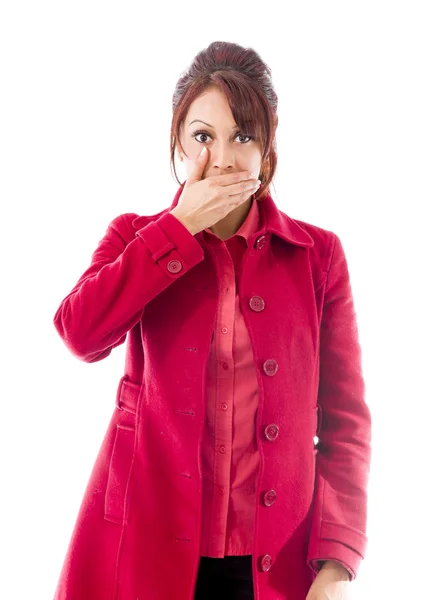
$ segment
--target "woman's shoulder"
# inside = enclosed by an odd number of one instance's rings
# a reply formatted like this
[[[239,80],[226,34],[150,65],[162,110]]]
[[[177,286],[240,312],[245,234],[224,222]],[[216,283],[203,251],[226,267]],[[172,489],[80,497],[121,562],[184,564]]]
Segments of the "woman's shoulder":
[[[334,231],[319,225],[292,217],[287,215],[294,223],[308,233],[314,242],[312,247],[310,248],[310,252],[321,262],[325,265],[330,258],[335,244],[339,239],[337,235]]]
[[[126,212],[118,215],[112,219],[108,226],[108,229],[113,231],[124,239],[124,241],[128,242],[135,238],[137,231],[148,224],[149,222],[157,220],[160,216],[166,212],[166,209],[156,214],[150,215],[140,215],[134,212]]]
[[[303,229],[312,237],[314,241],[318,241],[322,240],[326,243],[333,238],[335,234],[333,231],[313,223],[289,216],[287,217],[293,221]]]

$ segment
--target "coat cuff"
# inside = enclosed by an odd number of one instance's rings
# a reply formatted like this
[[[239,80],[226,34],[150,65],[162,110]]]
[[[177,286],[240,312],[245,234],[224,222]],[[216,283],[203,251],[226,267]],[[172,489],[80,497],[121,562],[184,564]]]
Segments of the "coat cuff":
[[[311,537],[309,540],[307,563],[312,570],[317,574],[322,566],[316,561],[331,560],[340,561],[353,578],[349,580],[355,579],[361,562],[364,557],[367,542],[367,538],[365,534],[359,530],[345,525],[324,520],[321,524],[321,537]]]

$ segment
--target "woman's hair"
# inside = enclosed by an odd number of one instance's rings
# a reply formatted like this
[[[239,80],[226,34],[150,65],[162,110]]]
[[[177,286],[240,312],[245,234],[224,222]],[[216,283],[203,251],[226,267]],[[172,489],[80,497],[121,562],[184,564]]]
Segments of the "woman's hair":
[[[176,85],[172,100],[173,117],[171,127],[171,163],[177,182],[181,185],[177,175],[174,160],[177,140],[182,148],[180,136],[181,129],[191,104],[197,97],[211,88],[216,87],[225,94],[235,121],[243,135],[252,135],[260,145],[262,156],[262,163],[259,178],[262,183],[255,195],[257,200],[266,193],[273,179],[277,164],[276,142],[275,134],[278,123],[277,109],[278,99],[273,86],[270,69],[263,61],[255,50],[243,47],[234,43],[215,41],[196,55],[191,65],[181,76]]]

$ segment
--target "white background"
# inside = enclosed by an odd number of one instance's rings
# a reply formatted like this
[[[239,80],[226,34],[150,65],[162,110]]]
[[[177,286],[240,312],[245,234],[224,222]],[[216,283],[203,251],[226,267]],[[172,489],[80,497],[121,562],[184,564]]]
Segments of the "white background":
[[[352,599],[434,598],[439,592],[435,579],[438,561],[438,432],[440,395],[438,386],[439,286],[438,228],[440,144],[439,23],[437,2],[412,1],[326,2],[181,2],[177,4],[137,2],[19,2],[3,2],[0,14],[1,292],[2,371],[0,597],[8,600],[52,598],[84,489],[114,406],[116,387],[123,372],[125,344],[103,361],[87,365],[71,356],[52,326],[54,312],[85,269],[110,220],[120,213],[154,214],[169,206],[177,189],[169,164],[171,99],[176,81],[198,51],[218,39],[253,47],[270,67],[279,100],[278,154],[279,164],[272,195],[280,209],[292,216],[338,233],[347,254],[358,320],[368,401],[373,417],[373,457],[371,466],[367,555],[350,589]]]

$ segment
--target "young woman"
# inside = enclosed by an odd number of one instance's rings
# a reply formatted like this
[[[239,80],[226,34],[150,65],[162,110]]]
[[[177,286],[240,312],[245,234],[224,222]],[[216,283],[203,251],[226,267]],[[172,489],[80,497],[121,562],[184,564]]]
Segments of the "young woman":
[[[367,485],[370,465],[371,417],[365,398],[358,333],[347,263],[341,241],[335,233],[295,219],[280,211],[268,191],[276,169],[277,98],[268,68],[255,51],[232,43],[214,42],[201,52],[175,85],[171,131],[171,164],[177,152],[188,174],[169,207],[152,216],[125,213],[114,218],[95,250],[90,265],[57,309],[53,323],[69,350],[78,358],[89,363],[105,359],[115,347],[127,341],[125,370],[116,393],[116,405],[87,486],[55,594],[55,600],[212,600],[216,598],[272,600],[342,600],[350,581],[355,577],[366,548]]]

